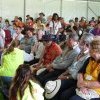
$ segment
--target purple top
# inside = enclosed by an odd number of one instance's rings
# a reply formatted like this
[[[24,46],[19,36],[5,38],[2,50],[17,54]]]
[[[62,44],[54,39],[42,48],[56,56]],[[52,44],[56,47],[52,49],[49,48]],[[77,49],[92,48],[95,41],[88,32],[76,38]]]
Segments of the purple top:
[[[91,32],[93,35],[99,35],[100,37],[100,29],[96,28]]]

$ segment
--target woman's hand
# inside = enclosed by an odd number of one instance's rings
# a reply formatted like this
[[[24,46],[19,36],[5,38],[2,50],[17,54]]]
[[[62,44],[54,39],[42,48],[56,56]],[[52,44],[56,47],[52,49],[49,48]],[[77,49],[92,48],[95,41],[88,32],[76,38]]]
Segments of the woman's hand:
[[[84,87],[84,83],[83,76],[82,74],[78,74],[77,77],[77,87],[80,88]]]
[[[88,82],[86,81],[79,82],[78,80],[77,85],[78,88],[88,87]]]
[[[84,88],[80,88],[80,90],[83,94],[87,94],[88,92],[88,88],[82,87]]]

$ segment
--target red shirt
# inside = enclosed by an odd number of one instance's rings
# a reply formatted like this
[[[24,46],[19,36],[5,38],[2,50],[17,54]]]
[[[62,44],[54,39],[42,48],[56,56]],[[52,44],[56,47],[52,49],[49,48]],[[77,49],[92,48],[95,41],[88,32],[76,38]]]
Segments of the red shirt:
[[[52,43],[49,47],[45,47],[45,52],[43,57],[44,61],[43,59],[43,65],[46,65],[52,63],[54,59],[62,53],[62,50],[59,45],[53,42]]]

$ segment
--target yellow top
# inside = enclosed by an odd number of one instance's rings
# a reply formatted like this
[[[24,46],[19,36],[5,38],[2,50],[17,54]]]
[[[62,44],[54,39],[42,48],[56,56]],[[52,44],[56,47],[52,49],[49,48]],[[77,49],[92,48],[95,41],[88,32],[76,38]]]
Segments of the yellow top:
[[[0,76],[14,77],[13,76],[15,75],[16,69],[20,66],[18,65],[23,64],[24,60],[24,54],[23,50],[17,49],[19,48],[14,48],[14,51],[8,54],[4,55],[3,54],[2,61],[2,66],[0,66]]]
[[[29,81],[31,85],[31,89],[29,85],[27,87],[24,92],[24,94],[22,98],[23,99],[21,99],[18,91],[17,95],[17,100],[39,100],[44,100],[43,93],[44,91],[42,87],[41,88],[39,84],[34,82],[31,80],[29,80]],[[32,93],[31,95],[30,88],[32,92]]]
[[[90,60],[90,61],[86,69],[86,72],[84,76],[85,80],[90,81],[97,81],[98,80],[98,76],[100,72],[100,63],[95,62],[97,61]],[[93,87],[93,91],[94,90],[100,95],[100,88],[95,88],[95,90]]]

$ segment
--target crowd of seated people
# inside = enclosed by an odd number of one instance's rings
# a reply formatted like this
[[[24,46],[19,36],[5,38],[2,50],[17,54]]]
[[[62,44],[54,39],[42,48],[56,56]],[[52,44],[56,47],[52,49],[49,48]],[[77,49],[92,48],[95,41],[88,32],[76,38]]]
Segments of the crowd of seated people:
[[[100,17],[96,20],[93,16],[90,21],[87,21],[85,17],[81,17],[80,20],[77,16],[75,19],[70,19],[69,22],[65,22],[64,18],[61,17],[56,13],[48,17],[48,19],[45,18],[45,15],[42,11],[37,18],[33,18],[32,16],[28,15],[26,16],[26,20],[24,23],[21,17],[15,16],[14,20],[10,23],[9,19],[4,19],[0,16],[0,87],[1,91],[4,96],[4,100],[41,100],[83,100],[87,99],[92,100],[99,100],[100,98],[100,51]]]

